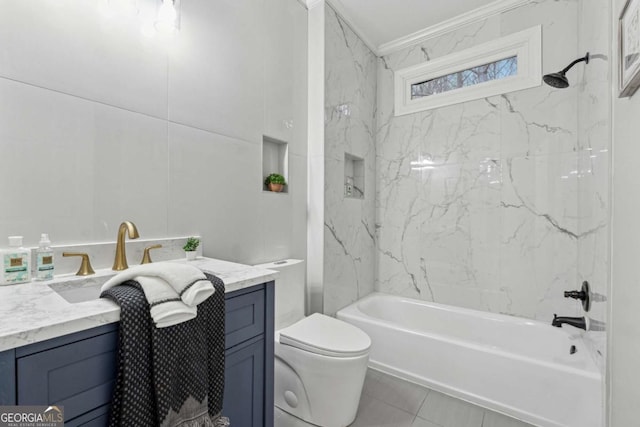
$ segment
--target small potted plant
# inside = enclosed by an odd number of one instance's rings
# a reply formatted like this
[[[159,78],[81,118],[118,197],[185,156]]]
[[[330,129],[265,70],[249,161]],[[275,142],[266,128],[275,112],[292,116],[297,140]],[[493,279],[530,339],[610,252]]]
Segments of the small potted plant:
[[[186,243],[183,247],[184,252],[185,250],[187,260],[194,260],[196,257],[197,253],[197,249],[200,243],[200,239],[193,237],[189,237]]]
[[[281,192],[286,184],[285,177],[277,173],[273,173],[267,176],[265,180],[265,184],[270,191],[275,192]]]

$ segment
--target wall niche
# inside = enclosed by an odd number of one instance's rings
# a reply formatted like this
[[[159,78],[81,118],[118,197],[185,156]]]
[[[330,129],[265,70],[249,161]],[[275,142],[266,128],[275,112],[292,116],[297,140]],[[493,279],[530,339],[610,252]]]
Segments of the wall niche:
[[[345,154],[344,192],[345,198],[364,199],[365,191],[364,184],[365,186],[364,175],[364,159],[348,153]]]
[[[270,192],[265,183],[265,178],[271,174],[276,173],[285,177],[286,184],[283,188],[282,192],[274,194],[284,194],[288,193],[289,186],[288,165],[288,150],[289,146],[287,142],[283,141],[264,135],[263,138],[262,161],[262,185],[263,191]]]

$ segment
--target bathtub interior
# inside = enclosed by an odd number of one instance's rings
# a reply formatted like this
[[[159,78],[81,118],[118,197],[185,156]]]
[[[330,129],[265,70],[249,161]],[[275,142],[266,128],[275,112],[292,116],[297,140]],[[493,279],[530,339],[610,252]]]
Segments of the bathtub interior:
[[[562,328],[556,328],[538,321],[500,314],[490,313],[378,293],[373,293],[354,304],[347,310],[343,309],[341,315],[344,316],[354,312],[366,317],[374,323],[393,325],[408,331],[481,346],[494,351],[500,351],[535,360],[541,363],[557,363],[570,367],[591,372],[598,371],[590,351],[583,338],[583,331],[567,325]]]

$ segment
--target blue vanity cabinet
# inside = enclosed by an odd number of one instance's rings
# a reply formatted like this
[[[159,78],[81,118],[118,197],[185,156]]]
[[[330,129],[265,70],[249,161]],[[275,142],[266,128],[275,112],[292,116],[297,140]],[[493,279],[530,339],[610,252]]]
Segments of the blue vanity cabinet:
[[[231,294],[226,298],[225,373],[225,392],[223,408],[223,414],[229,417],[232,426],[249,427],[273,427],[274,411],[274,293],[273,282],[269,282],[259,291],[255,291],[251,288]]]
[[[118,324],[114,323],[0,353],[0,405],[63,405],[65,412],[65,427],[100,427],[108,425],[110,400],[115,383],[118,334]],[[223,414],[229,417],[233,426],[246,427],[273,427],[273,340],[274,296],[273,281],[238,291],[226,294],[225,323],[225,393]]]

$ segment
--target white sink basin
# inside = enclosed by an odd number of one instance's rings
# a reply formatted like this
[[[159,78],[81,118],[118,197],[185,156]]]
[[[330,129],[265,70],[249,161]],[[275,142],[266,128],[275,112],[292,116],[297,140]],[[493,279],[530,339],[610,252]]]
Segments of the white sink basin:
[[[83,278],[74,278],[68,281],[48,285],[51,289],[57,293],[63,298],[70,303],[80,303],[98,299],[101,293],[101,286],[114,275],[105,275],[103,276],[90,276]]]

